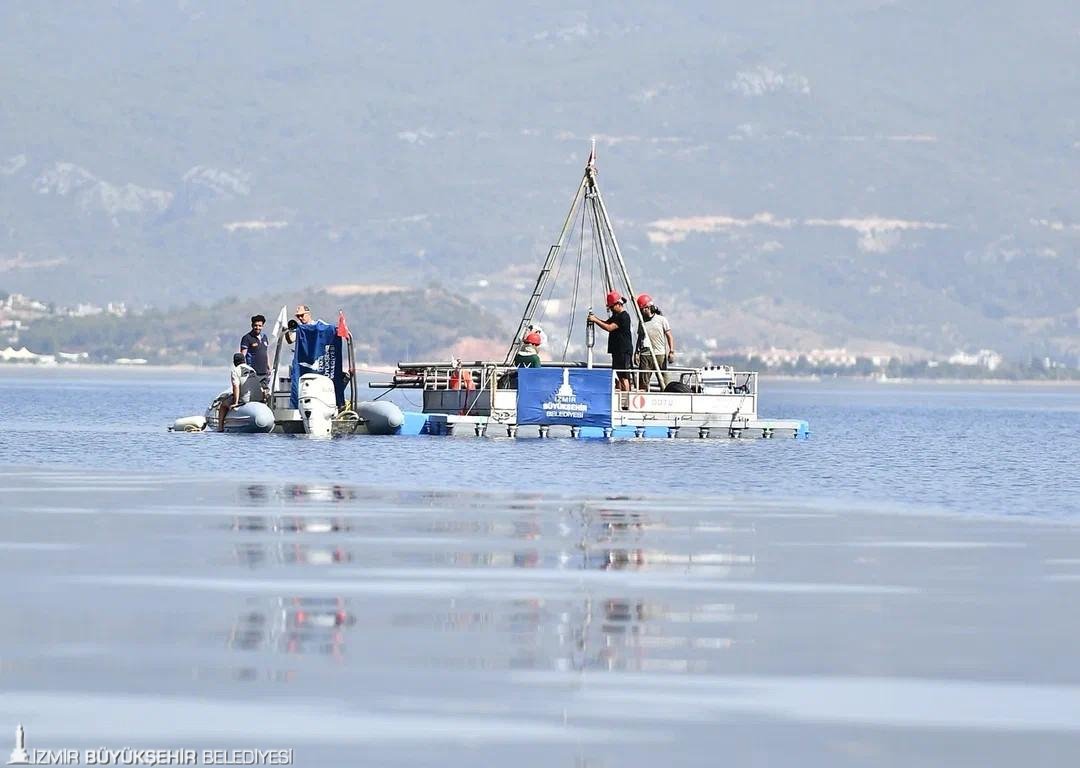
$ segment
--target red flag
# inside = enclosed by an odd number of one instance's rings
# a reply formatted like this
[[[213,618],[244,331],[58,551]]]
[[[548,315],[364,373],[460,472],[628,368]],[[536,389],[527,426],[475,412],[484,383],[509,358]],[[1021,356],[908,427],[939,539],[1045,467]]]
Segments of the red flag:
[[[347,326],[343,311],[339,309],[339,314],[337,326],[336,335],[342,338],[351,338],[351,334]]]

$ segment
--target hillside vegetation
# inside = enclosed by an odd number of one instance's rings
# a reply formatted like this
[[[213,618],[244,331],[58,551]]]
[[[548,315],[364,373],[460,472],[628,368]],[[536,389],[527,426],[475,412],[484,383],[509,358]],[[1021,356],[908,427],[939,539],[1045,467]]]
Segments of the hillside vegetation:
[[[343,310],[354,338],[358,363],[392,364],[404,359],[448,359],[451,354],[468,354],[486,350],[503,352],[508,342],[507,333],[493,316],[471,303],[442,289],[433,288],[337,297],[321,290],[287,295],[281,294],[255,299],[225,299],[208,306],[194,304],[171,310],[152,310],[123,317],[107,316],[49,318],[34,323],[20,336],[20,343],[41,354],[87,352],[91,361],[109,362],[119,358],[139,357],[156,364],[186,363],[224,366],[238,347],[241,336],[249,330],[249,317],[254,314],[266,315],[268,334],[283,304],[290,314],[299,299],[311,305],[315,317],[336,324],[338,308]]]

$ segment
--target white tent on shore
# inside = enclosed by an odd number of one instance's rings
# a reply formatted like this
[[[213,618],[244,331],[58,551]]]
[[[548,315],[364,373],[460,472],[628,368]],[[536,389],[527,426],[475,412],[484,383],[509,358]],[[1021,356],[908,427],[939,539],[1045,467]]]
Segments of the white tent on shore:
[[[56,357],[52,355],[43,355],[31,352],[24,346],[17,350],[10,346],[0,351],[0,361],[4,362],[48,364],[56,364]]]

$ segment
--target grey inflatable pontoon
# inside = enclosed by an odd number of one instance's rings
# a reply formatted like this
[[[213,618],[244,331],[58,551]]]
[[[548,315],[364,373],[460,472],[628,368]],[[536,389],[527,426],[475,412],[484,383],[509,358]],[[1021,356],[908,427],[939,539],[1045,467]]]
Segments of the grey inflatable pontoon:
[[[374,435],[388,435],[397,434],[404,422],[404,414],[400,408],[392,402],[384,401],[366,401],[358,404],[355,409],[358,416],[366,422],[368,433]]]
[[[252,433],[268,433],[274,430],[275,422],[273,413],[268,406],[260,402],[250,402],[231,409],[226,413],[224,432],[237,434]],[[206,428],[209,432],[218,430],[218,420],[217,399],[208,408],[205,414]]]

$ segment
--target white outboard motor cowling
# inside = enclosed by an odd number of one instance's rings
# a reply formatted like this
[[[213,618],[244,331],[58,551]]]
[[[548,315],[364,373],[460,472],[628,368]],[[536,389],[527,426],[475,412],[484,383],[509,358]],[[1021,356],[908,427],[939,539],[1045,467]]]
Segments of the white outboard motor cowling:
[[[298,387],[298,399],[305,432],[310,435],[327,437],[331,435],[332,421],[337,412],[336,397],[333,381],[329,377],[319,374],[310,373],[300,376]]]

